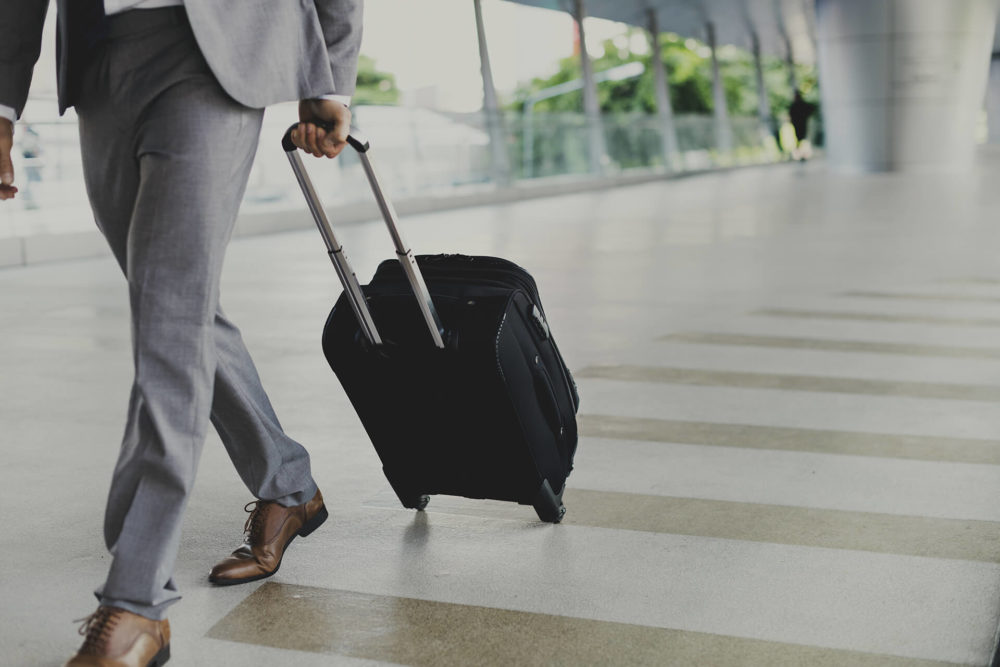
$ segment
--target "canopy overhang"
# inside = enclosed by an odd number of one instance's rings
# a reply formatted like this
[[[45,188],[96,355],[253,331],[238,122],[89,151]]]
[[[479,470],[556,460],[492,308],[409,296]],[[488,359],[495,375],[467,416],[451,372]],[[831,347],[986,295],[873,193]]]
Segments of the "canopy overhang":
[[[815,10],[813,0],[584,0],[586,16],[620,22],[644,28],[649,28],[649,11],[656,12],[660,30],[702,40],[707,40],[707,23],[713,23],[718,45],[730,44],[749,49],[753,44],[753,34],[757,35],[763,53],[787,58],[790,43],[795,62],[815,64]],[[574,0],[506,0],[515,3],[574,14]]]

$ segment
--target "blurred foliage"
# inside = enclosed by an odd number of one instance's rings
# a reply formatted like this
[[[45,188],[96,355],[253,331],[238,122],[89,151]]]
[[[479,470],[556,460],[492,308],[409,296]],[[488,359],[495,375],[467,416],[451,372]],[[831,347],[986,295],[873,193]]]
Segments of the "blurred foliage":
[[[603,55],[593,59],[595,73],[636,61],[646,66],[642,75],[625,80],[597,83],[601,111],[609,115],[603,122],[609,159],[618,167],[663,164],[661,130],[654,116],[657,108],[651,47],[638,54],[629,47],[648,39],[646,32],[637,28],[603,43]],[[664,32],[659,37],[668,76],[672,108],[676,118],[680,151],[714,152],[715,132],[710,117],[714,108],[711,51],[704,42]],[[711,158],[726,160],[739,159],[739,151],[759,152],[769,141],[762,139],[758,122],[758,93],[754,57],[749,51],[728,44],[716,50],[735,142],[733,155]],[[567,117],[575,115],[584,122],[579,115],[583,108],[582,91],[577,90],[536,102],[531,123],[538,127],[524,172],[534,174],[556,173],[562,166],[552,161],[567,158],[571,147],[576,154],[575,163],[585,164],[587,143],[565,138]],[[762,63],[771,112],[768,132],[771,144],[777,149],[781,128],[788,123],[788,109],[793,97],[787,63],[781,57],[765,56]],[[578,56],[561,60],[558,69],[551,77],[535,79],[518,87],[505,108],[520,117],[529,98],[538,92],[583,77]],[[813,66],[796,65],[796,78],[807,101],[818,102],[817,74]],[[514,144],[513,159],[525,162],[525,148],[519,141]],[[815,138],[822,142],[822,122],[817,113],[813,124]],[[572,134],[583,136],[579,128]],[[554,124],[558,132],[548,128]]]
[[[667,68],[672,106],[675,114],[711,114],[713,108],[711,56],[709,47],[704,42],[664,32],[660,37],[664,62]],[[599,72],[631,62],[641,62],[647,67],[641,76],[627,80],[598,83],[598,94],[601,110],[606,113],[640,112],[656,113],[654,72],[651,66],[652,50],[641,55],[616,45],[615,39],[604,42],[604,55],[593,60],[595,71]],[[747,50],[732,46],[722,46],[717,51],[730,116],[755,116],[758,112],[758,97],[753,56]],[[789,81],[787,63],[781,58],[765,55],[763,62],[765,79],[772,115],[779,121],[784,121],[793,93]],[[506,109],[523,112],[525,101],[530,95],[559,84],[581,78],[582,74],[578,58],[570,57],[560,61],[558,72],[547,78],[537,78],[518,87]],[[579,112],[583,109],[582,91],[574,91],[538,102],[534,109],[539,112]],[[813,66],[795,65],[800,88],[807,100],[818,102],[817,74]],[[638,29],[633,29],[623,42],[631,42]]]
[[[395,105],[399,103],[400,94],[393,74],[377,71],[375,59],[360,54],[356,90],[352,102],[353,106],[364,105]]]

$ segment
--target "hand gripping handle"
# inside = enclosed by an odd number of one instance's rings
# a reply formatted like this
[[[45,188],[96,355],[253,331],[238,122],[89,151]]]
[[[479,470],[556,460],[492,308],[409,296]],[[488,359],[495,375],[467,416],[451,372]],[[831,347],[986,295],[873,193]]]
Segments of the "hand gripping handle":
[[[352,128],[347,140],[348,144],[359,153],[365,153],[370,149],[370,144],[364,136],[360,134],[356,128]],[[295,123],[287,130],[282,139],[282,148],[287,153],[295,151],[296,147],[291,138],[292,131],[298,127],[298,123]]]
[[[382,343],[358,280],[335,236],[296,147],[291,138],[291,133],[299,124],[294,124],[287,130],[282,140],[282,145],[305,197],[310,210],[327,246],[330,256],[363,332],[371,343],[378,345]],[[353,128],[347,139],[349,145],[356,150],[396,249],[397,257],[417,299],[419,307],[435,345],[439,348],[444,348],[443,334],[444,330],[422,275],[411,250],[402,237],[397,224],[398,218],[390,201],[385,197],[380,180],[368,156],[370,145],[367,139]]]

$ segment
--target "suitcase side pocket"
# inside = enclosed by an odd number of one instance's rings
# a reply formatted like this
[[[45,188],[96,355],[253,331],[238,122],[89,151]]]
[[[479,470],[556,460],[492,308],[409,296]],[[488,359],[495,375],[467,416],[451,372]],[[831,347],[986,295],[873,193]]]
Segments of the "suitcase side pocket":
[[[532,373],[534,380],[535,392],[538,397],[542,413],[551,430],[560,440],[564,430],[552,382],[545,368],[537,355],[532,366]]]

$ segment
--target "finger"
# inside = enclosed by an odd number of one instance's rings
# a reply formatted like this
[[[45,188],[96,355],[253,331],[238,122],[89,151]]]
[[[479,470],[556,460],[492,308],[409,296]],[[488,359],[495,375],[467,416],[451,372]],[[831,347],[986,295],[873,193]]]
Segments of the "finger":
[[[308,133],[309,123],[301,122],[293,133],[293,143],[302,150],[308,153],[312,153],[309,144]]]
[[[310,152],[308,134],[310,123],[300,123],[299,129],[301,140],[301,146],[302,150],[306,152]]]
[[[325,133],[322,139],[321,146],[324,155],[329,158],[334,158],[341,152],[346,142],[346,137],[340,138],[341,133],[339,127],[334,130]]]
[[[0,201],[6,200],[14,198],[17,193],[19,189],[11,185],[0,185]]]
[[[293,143],[306,153],[313,153],[309,143],[309,135],[308,133],[311,123],[301,122],[297,128],[293,133]]]
[[[302,122],[293,132],[292,139],[294,144],[300,149],[309,153],[309,149],[307,141],[307,135],[306,131],[307,123]]]
[[[327,146],[326,156],[331,159],[337,157],[343,150],[347,145],[346,141],[344,142],[336,142],[328,143]]]
[[[0,183],[4,186],[11,186],[14,181],[14,171],[11,156],[11,147],[9,141],[4,141],[0,146]]]
[[[300,122],[296,129],[293,132],[293,141],[298,148],[302,150],[307,150],[306,145],[306,123]]]
[[[309,129],[312,124],[305,122],[299,124],[300,140],[301,138],[300,146],[302,150],[308,153],[312,153],[309,143]]]
[[[334,136],[336,143],[341,144],[346,143],[349,135],[352,115],[349,110],[345,109],[343,116],[337,122],[334,129]]]
[[[316,157],[322,157],[324,153],[323,146],[323,138],[325,137],[326,131],[320,126],[316,126],[313,138],[313,145],[315,149],[313,155]]]
[[[317,127],[311,123],[307,127],[307,149],[313,156],[318,157],[321,155],[317,142]]]
[[[316,134],[317,157],[323,157],[326,153],[326,148],[328,132],[323,127],[318,127]]]

